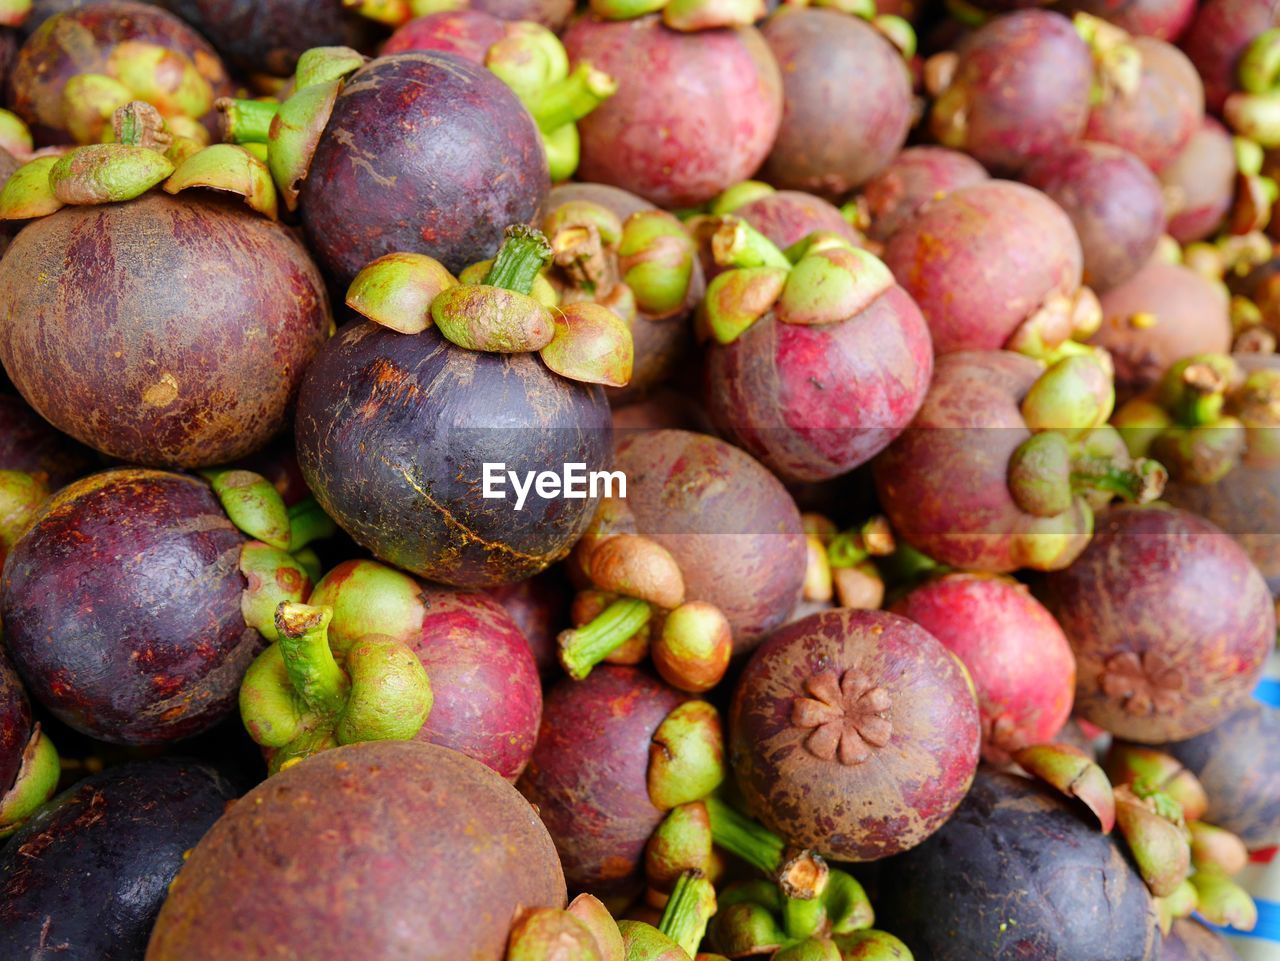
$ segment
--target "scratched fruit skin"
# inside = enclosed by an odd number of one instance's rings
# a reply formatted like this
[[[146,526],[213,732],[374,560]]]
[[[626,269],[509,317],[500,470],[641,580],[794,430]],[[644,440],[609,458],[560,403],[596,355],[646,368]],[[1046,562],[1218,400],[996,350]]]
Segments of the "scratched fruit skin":
[[[45,483],[51,490],[55,490],[86,472],[93,464],[93,454],[54,429],[38,415],[19,397],[9,394],[0,394],[0,470],[13,470],[32,474]]]
[[[933,355],[928,327],[918,307],[901,287],[892,286],[861,311],[836,322],[810,326],[781,322],[770,311],[730,345],[712,344],[705,353],[705,405],[719,432],[752,454],[784,480],[801,482],[829,480],[854,470],[883,450],[907,427],[925,399],[933,369]]]
[[[249,210],[237,200],[174,198],[157,190],[131,203],[69,207],[30,223],[13,242],[0,265],[0,359],[22,397],[55,427],[114,458],[146,466],[195,468],[225,463],[259,450],[283,428],[304,369],[326,339],[331,321],[327,296],[318,270],[288,229]]]
[[[151,928],[187,850],[193,847],[221,815],[237,792],[222,774],[207,765],[175,757],[124,764],[82,780],[47,804],[0,849],[0,955],[8,959],[66,959],[70,961],[142,961]]]
[[[163,0],[159,4],[189,23],[212,43],[223,56],[246,72],[285,77],[293,74],[299,54],[313,47],[346,45],[364,50],[369,48],[375,33],[371,23],[359,16],[324,0]]]
[[[911,78],[899,51],[869,23],[840,10],[784,5],[764,22],[761,31],[777,61],[783,78],[784,101],[782,121],[775,143],[761,170],[761,178],[779,187],[807,191],[834,197],[845,195],[887,166],[903,145],[912,124]]]
[[[977,689],[982,724],[984,760],[996,765],[1009,765],[1012,750],[1054,741],[1070,716],[1075,686],[1075,661],[1067,639],[1048,611],[1020,583],[1010,578],[978,574],[952,573],[929,581],[907,593],[891,609],[921,625],[964,662]]]
[[[638,531],[670,550],[683,572],[688,600],[703,600],[720,608],[730,622],[736,655],[752,650],[763,637],[785,620],[798,603],[804,578],[806,549],[798,508],[783,484],[750,455],[717,438],[689,431],[667,429],[631,432],[619,441],[616,465],[628,478],[626,505],[634,515]]]
[[[1173,755],[1200,780],[1210,798],[1205,821],[1237,834],[1250,850],[1262,850],[1280,844],[1280,709],[1250,700],[1208,732],[1185,740],[1160,745],[1159,749]]]
[[[918,844],[944,824],[968,791],[979,761],[980,730],[978,705],[962,663],[924,629],[895,613],[841,609],[814,614],[780,628],[757,650],[738,681],[730,717],[730,757],[749,811],[787,840],[839,861],[869,861],[891,856]],[[801,717],[801,709],[818,703],[817,679],[826,677],[839,684],[837,704],[827,697],[820,724]],[[823,752],[817,745],[824,732],[840,738],[838,753]],[[868,753],[855,760],[845,759],[849,738]]]
[[[562,39],[573,63],[589,62],[618,80],[619,90],[578,124],[581,140],[580,179],[619,186],[667,209],[700,205],[753,174],[769,153],[782,119],[782,86],[779,68],[759,31],[750,26],[684,33],[666,28],[657,14],[626,21],[605,22],[588,15],[573,21]]]
[[[615,408],[636,402],[676,375],[683,363],[695,352],[690,320],[705,291],[704,267],[695,259],[684,307],[676,313],[656,320],[638,309],[631,328],[635,356],[631,379],[624,387],[606,387],[606,394]],[[569,202],[582,201],[598,204],[610,210],[623,221],[636,212],[654,209],[652,204],[623,189],[602,184],[568,182],[552,187],[543,211],[550,212]]]
[[[468,265],[494,256],[507,225],[530,222],[537,214],[549,188],[549,174],[541,138],[530,115],[509,88],[490,71],[453,54],[426,51],[399,53],[374,60],[349,77],[318,146],[300,196],[301,217],[311,249],[339,286],[345,287],[364,265],[389,252],[417,252],[436,258],[455,274]]]
[[[1120,507],[1099,516],[1092,542],[1070,567],[1050,574],[1044,581],[1045,604],[1059,621],[1076,654],[1078,672],[1075,711],[1079,716],[1121,737],[1143,743],[1185,739],[1210,730],[1247,701],[1275,643],[1275,608],[1264,578],[1235,541],[1212,524],[1192,514],[1164,506]]]
[[[645,844],[664,816],[650,800],[646,780],[651,739],[664,718],[688,696],[670,687],[643,669],[601,664],[583,682],[564,678],[548,690],[539,738],[529,765],[516,786],[537,808],[556,845],[569,886],[604,896],[636,893],[640,886],[640,870]]]
[[[7,557],[0,585],[0,608],[8,650],[31,695],[67,725],[100,740],[135,746],[164,744],[205,731],[235,710],[239,680],[262,645],[261,637],[244,623],[239,604],[246,582],[237,565],[245,536],[232,526],[206,483],[188,476],[148,470],[122,469],[94,474],[63,489],[45,507]]]
[[[1232,338],[1228,296],[1220,285],[1182,266],[1152,260],[1127,281],[1101,295],[1103,324],[1089,342],[1105,348],[1114,360],[1117,391],[1124,397],[1142,391],[1156,383],[1170,364],[1193,354],[1229,352]]]
[[[1054,296],[1073,296],[1080,286],[1083,267],[1081,245],[1068,216],[1054,202],[1036,189],[1008,181],[995,180],[972,184],[926,205],[888,240],[882,258],[901,286],[913,297],[928,322],[936,355],[963,350],[994,350],[1002,348],[1019,326]]]
[[[531,806],[503,779],[483,765],[446,748],[419,742],[380,741],[359,743],[322,752],[266,780],[234,805],[193,850],[160,913],[145,961],[351,961],[354,957],[385,961],[502,961],[515,909],[563,908],[567,891],[552,842]]]
[[[30,702],[17,675],[1,647],[0,650],[0,797],[13,786],[23,760],[23,755],[32,735],[33,719]]]
[[[951,820],[922,846],[884,864],[876,913],[877,926],[898,933],[917,958],[945,961],[1153,961],[1160,958],[1160,938],[1155,907],[1149,892],[1114,838],[1102,834],[1083,808],[1030,780],[984,769]]]
[[[234,94],[233,84],[215,49],[186,23],[158,6],[126,0],[112,0],[61,11],[43,21],[20,48],[8,80],[7,106],[31,126],[37,145],[75,143],[67,129],[61,92],[69,78],[80,73],[105,73],[109,55],[118,43],[136,41],[158,45],[185,55],[212,88],[215,98]],[[212,109],[201,119],[217,143],[220,132],[217,112]]]
[[[323,349],[307,371],[299,397],[296,425],[297,454],[303,475],[322,507],[359,543],[382,560],[434,581],[467,588],[489,587],[530,577],[564,557],[589,524],[596,505],[593,499],[542,498],[533,489],[519,512],[508,480],[507,499],[483,499],[483,463],[504,463],[520,476],[581,462],[588,472],[608,469],[612,458],[612,429],[604,390],[553,375],[534,354],[501,355],[466,350],[448,343],[433,326],[416,335],[403,335],[366,321],[346,326]]]

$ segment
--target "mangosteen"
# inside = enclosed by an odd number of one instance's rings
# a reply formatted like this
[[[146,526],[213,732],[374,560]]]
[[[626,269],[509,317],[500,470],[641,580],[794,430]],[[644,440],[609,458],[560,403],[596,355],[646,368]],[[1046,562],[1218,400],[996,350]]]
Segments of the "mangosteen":
[[[921,625],[964,663],[976,688],[983,732],[983,757],[992,764],[1007,765],[1014,750],[1055,740],[1071,713],[1075,684],[1075,661],[1066,637],[1051,615],[1022,584],[1009,578],[977,574],[950,573],[929,581],[907,593],[891,609]]]
[[[568,622],[572,590],[562,568],[553,567],[540,574],[526,580],[490,589],[487,593],[504,608],[525,638],[541,675],[545,677],[554,674],[558,669],[556,637]]]
[[[93,454],[53,428],[30,408],[21,398],[10,394],[0,394],[0,470],[18,471],[32,475],[50,490],[56,490],[88,471],[94,463]]]
[[[205,467],[234,460],[262,447],[283,428],[306,365],[325,342],[331,322],[324,282],[302,246],[285,227],[228,200],[150,193],[130,202],[65,207],[24,227],[7,252],[0,270],[0,361],[27,402],[58,429],[114,458],[152,466]]]
[[[232,93],[232,83],[219,56],[208,42],[178,17],[154,5],[126,0],[108,0],[60,11],[41,22],[21,48],[8,79],[8,104],[31,128],[38,144],[94,143],[110,125],[111,110],[134,100],[149,102],[168,118],[203,122],[211,135],[217,132],[214,98]],[[100,109],[102,100],[110,100],[107,110]]]
[[[1191,737],[1209,731],[1246,702],[1275,644],[1275,607],[1263,577],[1239,545],[1212,524],[1192,514],[1164,506],[1119,506],[1099,518],[1093,540],[1074,563],[1044,579],[1045,601],[1067,635],[1077,660],[1076,712],[1087,720],[1124,738],[1145,744]]]
[[[1170,932],[1165,936],[1160,956],[1161,961],[1239,961],[1239,956],[1222,935],[1191,919],[1180,919],[1173,922]]]
[[[672,553],[684,576],[687,599],[705,601],[719,608],[730,621],[736,654],[751,650],[769,632],[781,624],[799,601],[805,573],[807,549],[798,509],[784,486],[753,457],[716,438],[681,430],[655,430],[636,433],[619,440],[615,467],[628,477],[626,505],[638,532],[656,541]]]
[[[1152,961],[1161,956],[1156,908],[1145,884],[1114,840],[1101,833],[1085,812],[1050,790],[1022,777],[982,770],[969,794],[946,825],[921,846],[885,863],[881,868],[877,924],[897,933],[917,957],[938,961]]]
[[[1277,12],[1274,0],[1206,0],[1199,7],[1181,42],[1182,48],[1190,59],[1203,82],[1205,107],[1215,113],[1221,113],[1227,99],[1238,87],[1237,68],[1242,55],[1256,37],[1276,25]]]
[[[956,190],[988,179],[988,175],[980,163],[960,151],[934,146],[913,146],[905,149],[879,174],[863,185],[857,201],[859,211],[865,219],[868,236],[877,241],[886,242],[899,228],[912,219],[928,203]]]
[[[563,908],[566,896],[564,880],[552,843],[532,807],[498,774],[454,751],[422,742],[382,741],[349,745],[313,756],[268,779],[235,804],[192,851],[174,883],[157,920],[146,955],[147,961],[259,961],[296,955],[319,961],[347,961],[354,957],[502,961],[510,927],[519,909]]]
[[[531,222],[541,207],[550,184],[547,161],[536,124],[513,92],[490,71],[453,54],[414,51],[378,58],[351,75],[337,98],[314,153],[298,201],[308,242],[321,264],[341,287],[350,283],[358,271],[375,258],[394,252],[417,252],[432,256],[454,272],[492,255],[509,224]]]
[[[30,702],[4,651],[0,647],[0,840],[7,835],[50,797],[56,789],[60,775],[59,759],[55,747],[34,718]]]
[[[724,198],[730,196],[732,188],[715,205],[718,214],[732,214],[744,220],[773,244],[784,250],[816,232],[826,232],[856,244],[860,236],[840,209],[818,196],[798,190],[764,190],[740,204],[723,205]],[[752,188],[764,186],[751,181]]]
[[[1235,193],[1237,164],[1231,136],[1217,120],[1206,115],[1201,125],[1178,154],[1162,167],[1159,175],[1165,192],[1168,233],[1181,243],[1186,244],[1206,239],[1215,233],[1231,208]]]
[[[187,854],[221,816],[238,793],[228,779],[214,767],[177,757],[129,763],[84,779],[51,801],[0,849],[0,951],[8,958],[60,957],[73,961],[142,961],[153,923]]]
[[[241,677],[263,643],[254,600],[273,611],[279,599],[298,599],[310,586],[300,567],[281,551],[248,539],[233,523],[208,484],[191,476],[139,469],[118,469],[91,475],[64,488],[45,504],[7,556],[0,585],[0,607],[9,654],[32,695],[60,720],[80,732],[119,745],[161,745],[208,730],[234,709]],[[258,552],[267,555],[260,565],[245,560]]]
[[[978,706],[968,676],[960,661],[924,629],[902,617],[884,612],[840,609],[812,615],[778,629],[754,654],[737,682],[730,721],[730,753],[738,784],[751,812],[791,843],[840,861],[872,861],[912,848],[941,827],[967,793],[978,763],[981,737]]]

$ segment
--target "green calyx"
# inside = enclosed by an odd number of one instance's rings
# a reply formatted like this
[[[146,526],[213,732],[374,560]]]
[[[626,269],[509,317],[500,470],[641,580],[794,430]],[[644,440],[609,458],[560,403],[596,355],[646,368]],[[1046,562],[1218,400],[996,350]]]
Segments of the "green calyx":
[[[209,146],[192,153],[183,160],[164,184],[164,190],[172,195],[194,187],[239,195],[251,209],[274,220],[278,215],[277,189],[265,163],[248,150],[239,146],[224,143]]]
[[[716,898],[713,886],[701,873],[690,871],[681,875],[671,892],[658,926],[658,930],[676,943],[692,958],[697,955],[699,946],[705,935],[708,923],[716,910]]]
[[[60,761],[56,748],[37,722],[24,749],[18,773],[13,783],[0,797],[0,839],[7,837],[52,796],[57,787],[61,772]]]
[[[542,908],[521,912],[512,927],[509,937],[505,961],[604,961],[598,942],[592,930],[570,911],[551,908]]]
[[[713,217],[723,217],[733,213],[740,208],[758,199],[772,195],[777,191],[770,185],[761,181],[743,181],[728,188],[710,203],[709,212]]]
[[[858,526],[834,535],[826,546],[828,561],[832,568],[838,569],[855,567],[871,557],[885,557],[893,554],[898,546],[886,518],[876,515]]]
[[[712,870],[712,837],[709,814],[705,802],[695,801],[672,808],[651,835],[646,845],[644,863],[646,878],[651,888],[668,891],[685,872],[692,871],[707,874]]]
[[[617,250],[618,268],[622,281],[633,291],[638,308],[651,318],[658,319],[671,316],[682,310],[687,304],[696,253],[695,244],[682,224],[671,214],[657,209],[635,212],[623,223],[620,241]]]
[[[556,374],[575,381],[620,388],[630,381],[634,364],[634,341],[629,327],[613,310],[595,303],[582,302],[566,304],[552,315],[553,331],[551,340],[539,350],[539,355],[546,366]]]
[[[270,643],[279,639],[275,618],[276,611],[282,602],[301,603],[311,592],[312,577],[300,560],[280,549],[259,541],[249,541],[242,546],[239,561],[239,569],[246,581],[246,587],[241,597],[241,610],[246,624],[256,630]]]
[[[275,611],[276,641],[250,665],[240,692],[241,717],[253,740],[271,751],[270,766],[273,773],[289,763],[332,746],[372,740],[408,740],[415,736],[427,719],[433,699],[429,680],[414,651],[391,637],[368,634],[346,648],[340,665],[330,646],[327,629],[333,616],[333,609],[285,601]]]
[[[722,784],[727,774],[722,726],[718,710],[703,700],[689,700],[673,709],[658,727],[651,739],[647,772],[647,787],[650,800],[659,810],[669,810],[684,804],[705,799]]]
[[[361,269],[348,288],[345,301],[346,305],[371,321],[404,334],[419,333],[431,325],[431,303],[444,290],[457,284],[457,279],[438,261],[420,253],[391,253],[378,258]]]
[[[1237,63],[1237,78],[1242,91],[1230,95],[1224,105],[1224,117],[1236,133],[1268,149],[1280,146],[1280,28],[1273,28],[1263,32],[1253,39]]]
[[[0,562],[27,528],[51,493],[44,481],[28,473],[9,470],[0,470]]]
[[[162,182],[174,171],[174,165],[161,153],[151,148],[118,143],[88,145],[76,148],[59,158],[49,171],[49,184],[54,197],[63,204],[88,205],[127,201],[136,198]]]
[[[764,17],[767,11],[762,0],[590,0],[591,12],[604,20],[629,20],[661,11],[664,24],[671,29],[682,32],[694,32],[704,30],[740,26],[750,26]]]
[[[612,603],[589,623],[583,626],[561,632],[557,637],[559,661],[568,675],[576,680],[586,679],[592,669],[647,626],[652,615],[651,606],[644,601],[633,598],[620,598]]]
[[[32,160],[17,169],[0,188],[0,220],[24,220],[49,215],[65,205],[55,196],[50,180],[50,172],[59,161],[59,157],[47,156]]]
[[[800,325],[818,325],[836,323],[855,318],[895,284],[892,274],[880,260],[835,234],[820,232],[808,236],[784,252],[740,218],[729,216],[710,234],[711,253],[719,266],[732,268],[717,276],[709,285],[700,320],[705,331],[720,344],[732,343],[770,310],[779,322]]]
[[[281,496],[272,483],[261,475],[247,470],[232,469],[228,470],[207,470],[202,472],[232,523],[248,536],[283,551],[290,549],[291,534],[289,514]]]
[[[1159,796],[1150,793],[1145,799],[1127,787],[1116,789],[1116,823],[1131,853],[1144,881],[1155,896],[1164,897],[1172,895],[1188,877],[1190,870],[1190,845],[1180,809],[1167,795]],[[1167,810],[1161,810],[1161,801],[1167,801]]]

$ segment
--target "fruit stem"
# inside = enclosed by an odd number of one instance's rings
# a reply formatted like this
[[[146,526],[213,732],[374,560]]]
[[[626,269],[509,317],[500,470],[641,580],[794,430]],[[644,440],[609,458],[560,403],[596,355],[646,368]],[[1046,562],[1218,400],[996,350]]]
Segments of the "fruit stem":
[[[782,906],[782,921],[785,932],[790,938],[801,940],[814,936],[821,926],[826,914],[824,901],[820,898],[803,899],[784,896]]]
[[[771,267],[790,270],[792,265],[783,252],[774,244],[744,220],[736,217],[727,217],[712,235],[711,244],[714,259],[719,266],[728,268]]]
[[[333,614],[332,608],[285,601],[276,610],[275,618],[281,651],[290,680],[306,705],[326,718],[336,717],[346,706],[350,683],[334,658],[328,641],[327,630]]]
[[[710,821],[713,843],[756,868],[771,878],[775,879],[782,864],[786,846],[784,840],[715,796],[710,796],[704,799]]]
[[[545,133],[550,133],[567,124],[573,123],[583,118],[617,91],[618,85],[612,77],[588,63],[580,63],[569,76],[545,88],[529,108],[540,130]]]
[[[1110,461],[1090,458],[1076,461],[1072,464],[1071,481],[1073,490],[1086,489],[1111,493],[1131,503],[1144,504],[1158,498],[1163,491],[1168,475],[1161,463],[1145,458],[1136,459],[1131,468],[1120,468]]]
[[[268,143],[271,124],[280,108],[280,104],[267,101],[226,97],[215,100],[215,107],[221,114],[224,141],[237,144],[256,143]]]
[[[581,680],[588,676],[593,668],[620,647],[647,624],[651,616],[651,607],[644,601],[633,598],[622,598],[615,601],[586,625],[559,634],[559,659],[566,672],[575,679]]]
[[[290,552],[295,552],[315,541],[333,536],[337,530],[336,524],[321,508],[314,498],[309,497],[288,508],[288,515],[290,532],[288,548]]]
[[[535,279],[553,256],[551,245],[541,232],[526,225],[514,225],[507,228],[506,237],[482,284],[514,291],[527,295],[531,293]]]
[[[682,947],[691,959],[697,955],[697,950],[705,935],[707,925],[714,910],[715,901],[714,890],[709,881],[698,872],[690,870],[681,874],[673,888],[658,925],[658,929]]]

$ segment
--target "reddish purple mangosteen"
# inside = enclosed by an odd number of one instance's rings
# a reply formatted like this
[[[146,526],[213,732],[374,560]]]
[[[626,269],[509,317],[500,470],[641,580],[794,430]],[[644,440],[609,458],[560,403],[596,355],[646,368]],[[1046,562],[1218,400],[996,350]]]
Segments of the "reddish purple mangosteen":
[[[418,252],[432,256],[453,272],[494,255],[507,225],[533,221],[550,188],[547,163],[537,126],[513,92],[491,72],[458,56],[428,51],[396,54],[376,59],[349,77],[320,140],[299,199],[303,227],[321,265],[344,287],[371,260],[391,252]]]
[[[916,146],[905,149],[879,174],[863,185],[859,195],[859,203],[867,222],[867,235],[874,240],[884,242],[919,213],[925,205],[954,191],[989,179],[986,170],[975,160],[963,152],[935,146]]]
[[[1275,0],[1206,0],[1199,7],[1191,24],[1181,40],[1181,46],[1194,65],[1203,83],[1206,107],[1216,113],[1221,112],[1227,97],[1238,88],[1236,71],[1240,56],[1256,37],[1280,21],[1280,9]]]
[[[722,28],[686,33],[667,28],[656,14],[629,21],[604,21],[588,15],[573,22],[562,39],[573,63],[588,62],[618,80],[618,92],[578,123],[581,140],[580,179],[622,187],[664,208],[698,206],[754,173],[768,154],[782,118],[782,82],[778,66],[759,31],[752,27]]]
[[[1235,193],[1237,163],[1231,134],[1216,120],[1206,115],[1199,130],[1193,134],[1181,151],[1160,170],[1160,179],[1164,189],[1169,234],[1184,244],[1208,238],[1216,232],[1231,208]]]
[[[1197,5],[1196,0],[1072,0],[1065,5],[1066,9],[1088,13],[1105,20],[1133,35],[1151,37],[1174,44],[1186,32],[1196,13]]]

